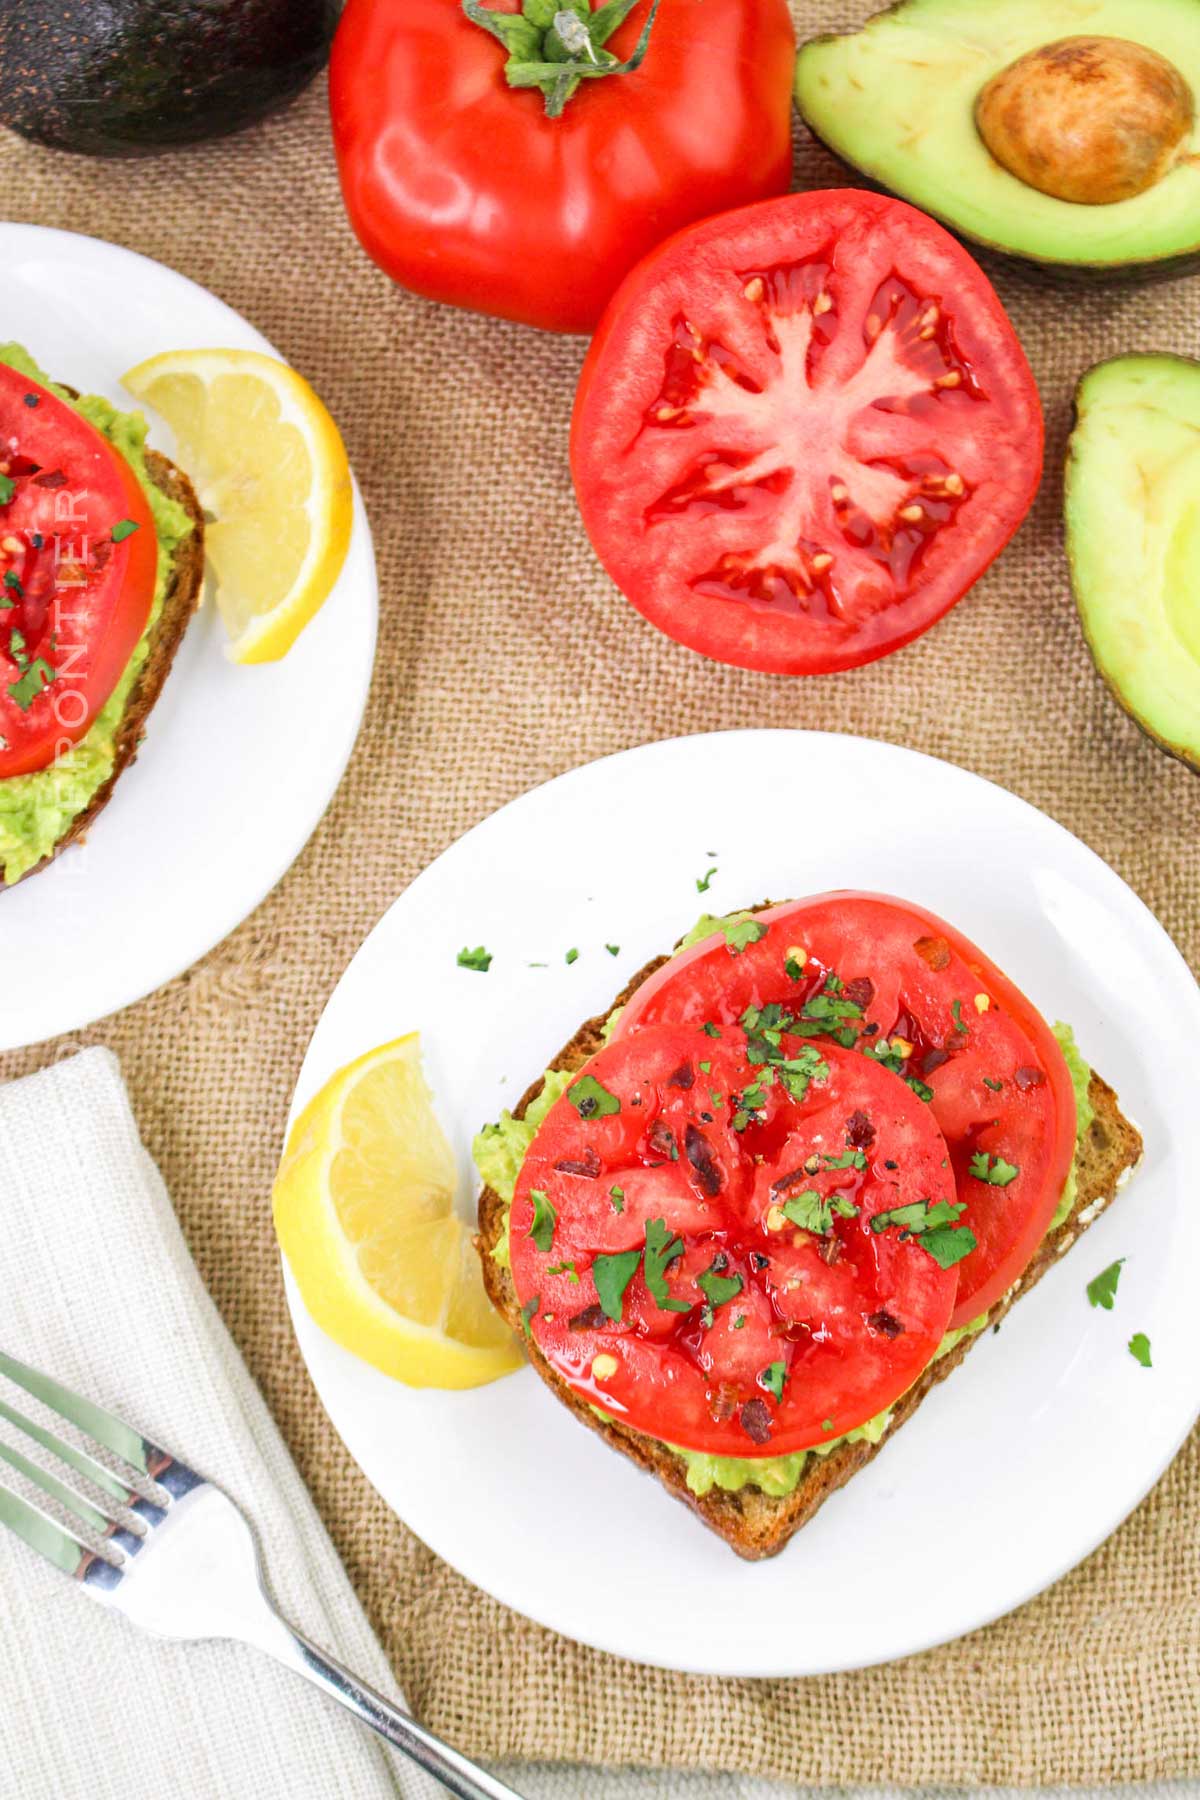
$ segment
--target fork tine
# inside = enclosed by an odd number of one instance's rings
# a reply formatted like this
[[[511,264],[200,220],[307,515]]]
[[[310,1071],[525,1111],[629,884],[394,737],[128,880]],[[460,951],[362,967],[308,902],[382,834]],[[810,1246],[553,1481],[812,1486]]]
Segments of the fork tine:
[[[73,1577],[79,1575],[83,1567],[93,1560],[92,1554],[83,1544],[20,1497],[0,1486],[0,1523],[9,1527],[32,1548],[65,1573]]]
[[[108,1531],[115,1522],[48,1471],[43,1469],[6,1444],[0,1441],[0,1459],[56,1500],[92,1529],[102,1534]]]
[[[0,1400],[0,1419],[4,1419],[105,1492],[113,1496],[123,1505],[131,1504],[137,1497],[136,1491],[121,1481],[86,1452],[78,1449]]]
[[[158,1462],[161,1455],[136,1431],[107,1411],[31,1367],[0,1351],[0,1372],[144,1475],[152,1476],[151,1458]]]

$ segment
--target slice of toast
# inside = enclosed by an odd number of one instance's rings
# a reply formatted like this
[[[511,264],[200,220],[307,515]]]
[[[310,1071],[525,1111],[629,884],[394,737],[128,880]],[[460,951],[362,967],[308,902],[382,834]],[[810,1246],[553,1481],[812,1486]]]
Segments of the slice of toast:
[[[669,1447],[614,1420],[604,1419],[560,1380],[531,1341],[528,1346],[532,1366],[564,1405],[612,1446],[657,1478],[744,1558],[754,1561],[777,1554],[829,1497],[877,1454],[915,1411],[931,1388],[958,1366],[983,1332],[965,1337],[931,1366],[891,1409],[891,1421],[880,1443],[844,1442],[826,1455],[813,1454],[805,1463],[797,1488],[785,1497],[772,1497],[751,1484],[735,1493],[716,1487],[699,1497],[687,1487],[687,1462]],[[1070,1215],[1046,1237],[1014,1288],[988,1311],[988,1326],[996,1326],[1019,1295],[1029,1290],[1107,1206],[1142,1156],[1142,1140],[1136,1128],[1121,1115],[1114,1091],[1093,1071],[1088,1096],[1096,1114],[1077,1155],[1077,1192]],[[477,1247],[480,1251],[486,1291],[515,1333],[521,1330],[520,1310],[509,1270],[497,1264],[490,1253],[503,1233],[506,1207],[494,1190],[485,1187],[479,1199]],[[549,1066],[555,1070],[574,1071],[602,1047],[604,1016],[587,1020]],[[667,958],[660,955],[633,978],[613,1005],[621,1005]],[[519,1119],[542,1088],[540,1076],[513,1110]]]
[[[149,652],[131,692],[115,737],[115,761],[110,775],[68,827],[49,854],[17,879],[24,880],[43,870],[71,843],[81,840],[110,799],[120,775],[135,760],[148,715],[158,699],[190,619],[201,599],[204,567],[204,515],[188,476],[160,452],[145,450],[146,467],[156,487],[186,510],[194,529],[176,546],[166,596],[151,636]],[[3,881],[3,867],[0,863],[0,885]]]

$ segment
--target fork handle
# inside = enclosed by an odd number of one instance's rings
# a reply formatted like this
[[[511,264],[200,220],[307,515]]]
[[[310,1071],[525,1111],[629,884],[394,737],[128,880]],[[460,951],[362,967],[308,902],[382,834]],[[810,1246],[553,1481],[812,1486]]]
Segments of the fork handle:
[[[346,1707],[378,1734],[438,1780],[459,1800],[521,1800],[514,1790],[436,1737],[411,1717],[282,1620],[283,1631],[274,1643],[259,1641],[261,1648]]]

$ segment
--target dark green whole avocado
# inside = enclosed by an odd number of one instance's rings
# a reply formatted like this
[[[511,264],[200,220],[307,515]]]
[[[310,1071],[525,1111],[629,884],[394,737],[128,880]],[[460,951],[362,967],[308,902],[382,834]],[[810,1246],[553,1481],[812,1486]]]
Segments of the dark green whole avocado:
[[[1085,635],[1098,670],[1124,709],[1161,748],[1200,771],[1200,361],[1167,353],[1132,353],[1101,362],[1086,372],[1078,384],[1066,472],[1065,521],[1072,585]]]
[[[337,0],[0,0],[0,123],[43,144],[96,156],[132,156],[229,134],[288,104],[313,78],[325,62],[339,9]]]
[[[1115,276],[1168,274],[1200,265],[1200,0],[901,0],[851,33],[813,38],[798,53],[796,92],[800,113],[814,135],[859,173],[940,219],[961,236],[999,252],[1066,273],[1091,270]]]

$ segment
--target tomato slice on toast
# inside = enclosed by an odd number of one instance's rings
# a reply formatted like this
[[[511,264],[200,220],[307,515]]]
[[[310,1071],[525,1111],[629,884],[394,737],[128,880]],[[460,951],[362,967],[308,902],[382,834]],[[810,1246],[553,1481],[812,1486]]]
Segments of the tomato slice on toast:
[[[612,300],[584,364],[575,407],[571,454],[577,497],[593,545],[615,582],[650,621],[681,643],[718,660],[764,671],[807,675],[858,666],[893,651],[927,629],[963,595],[1007,543],[1031,505],[1042,471],[1043,424],[1036,384],[1008,318],[981,268],[942,227],[905,203],[855,189],[794,194],[712,218],[676,234],[634,269]]]
[[[0,779],[44,768],[84,736],[116,686],[146,626],[154,599],[158,545],[151,509],[131,466],[91,423],[56,394],[7,365],[0,365]]]
[[[1023,1274],[1061,1199],[1075,1153],[1076,1115],[1072,1078],[1054,1034],[1033,1005],[983,953],[949,925],[922,908],[883,896],[843,891],[766,909],[674,956],[639,987],[619,1019],[615,1038],[668,1024],[726,1028],[749,1023],[752,1032],[784,1030],[786,1042],[839,1043],[879,1059],[925,1096],[948,1145],[959,1196],[978,1247],[961,1263],[952,1326],[978,1318]]]
[[[931,1111],[889,1070],[837,1045],[761,1046],[732,1026],[718,1039],[692,1024],[646,1027],[612,1042],[592,1058],[548,1113],[524,1158],[510,1214],[510,1268],[528,1331],[548,1363],[575,1393],[638,1430],[683,1448],[734,1456],[776,1455],[829,1441],[881,1413],[911,1385],[934,1354],[950,1319],[967,1232],[961,1230],[946,1146]]]

